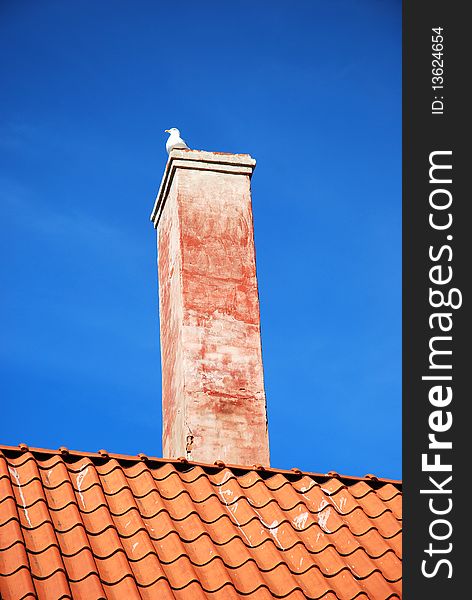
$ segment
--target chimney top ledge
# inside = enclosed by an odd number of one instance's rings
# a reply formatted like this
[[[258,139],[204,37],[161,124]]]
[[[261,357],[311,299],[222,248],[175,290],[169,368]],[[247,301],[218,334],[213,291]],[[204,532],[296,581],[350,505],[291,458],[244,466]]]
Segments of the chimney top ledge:
[[[173,149],[169,156],[161,183],[150,218],[156,229],[175,173],[178,168],[229,173],[247,175],[251,177],[257,161],[248,154],[238,154],[219,152],[212,152],[200,150],[182,149]]]
[[[234,164],[241,164],[255,166],[256,162],[250,155],[245,153],[239,154],[224,152],[187,149],[173,149],[169,156],[168,163],[177,158],[185,160]]]

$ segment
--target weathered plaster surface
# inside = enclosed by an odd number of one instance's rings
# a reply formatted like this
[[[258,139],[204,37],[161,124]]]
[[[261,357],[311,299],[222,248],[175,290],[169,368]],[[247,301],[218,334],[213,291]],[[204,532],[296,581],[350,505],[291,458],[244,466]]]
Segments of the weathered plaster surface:
[[[158,228],[162,368],[163,376],[163,447],[165,456],[186,456],[193,460],[211,463],[218,459],[235,464],[269,464],[266,411],[261,350],[259,304],[256,274],[249,169],[231,165],[232,172],[216,171],[206,168],[176,168],[161,211]],[[225,155],[228,162],[234,155]]]

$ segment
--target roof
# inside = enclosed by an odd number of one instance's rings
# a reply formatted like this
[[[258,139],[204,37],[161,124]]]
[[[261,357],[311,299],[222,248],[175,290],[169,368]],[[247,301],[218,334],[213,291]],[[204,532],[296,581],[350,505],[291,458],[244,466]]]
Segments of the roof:
[[[0,445],[0,596],[6,600],[23,598],[125,599],[209,598],[216,599],[312,598],[328,600],[362,598],[401,598],[401,484],[395,481],[368,476],[359,478],[270,469],[190,463],[185,461],[110,454],[32,449]]]

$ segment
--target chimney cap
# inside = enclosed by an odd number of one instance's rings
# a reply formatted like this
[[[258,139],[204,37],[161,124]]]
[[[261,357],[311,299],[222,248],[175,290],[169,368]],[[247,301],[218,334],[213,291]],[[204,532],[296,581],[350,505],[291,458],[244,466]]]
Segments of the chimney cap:
[[[218,152],[212,152],[200,150],[176,150],[171,151],[150,218],[153,223],[155,228],[157,228],[167,196],[169,192],[175,172],[178,168],[185,169],[220,172],[247,175],[251,177],[257,162],[248,154],[238,154]]]

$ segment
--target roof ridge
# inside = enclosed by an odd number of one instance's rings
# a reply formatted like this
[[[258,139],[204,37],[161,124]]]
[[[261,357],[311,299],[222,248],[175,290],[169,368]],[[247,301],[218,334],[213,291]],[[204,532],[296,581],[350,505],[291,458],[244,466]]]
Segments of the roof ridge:
[[[363,481],[372,484],[378,483],[383,485],[389,483],[401,489],[402,481],[368,474],[364,476],[354,476],[342,474],[332,471],[325,473],[303,471],[297,468],[291,469],[282,469],[257,465],[226,464],[219,460],[215,460],[214,464],[189,461],[184,458],[168,458],[148,456],[144,454],[130,455],[109,452],[102,450],[95,452],[70,450],[64,446],[57,449],[52,449],[37,447],[30,447],[23,443],[17,446],[0,444],[0,451],[20,455],[29,452],[35,454],[44,454],[54,456],[69,456],[75,458],[84,458],[104,460],[112,459],[137,463],[142,462],[151,462],[164,464],[183,465],[190,467],[200,467],[205,470],[209,469],[219,471],[226,468],[232,471],[256,471],[260,474],[265,473],[272,475],[280,474],[298,477],[308,476],[317,479],[338,479],[352,484]]]

